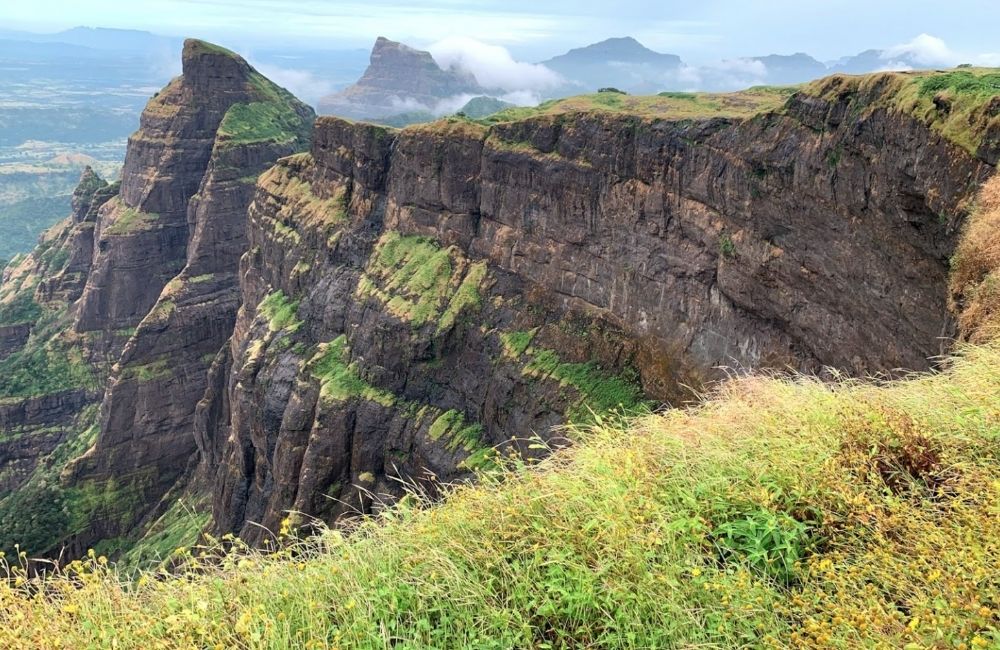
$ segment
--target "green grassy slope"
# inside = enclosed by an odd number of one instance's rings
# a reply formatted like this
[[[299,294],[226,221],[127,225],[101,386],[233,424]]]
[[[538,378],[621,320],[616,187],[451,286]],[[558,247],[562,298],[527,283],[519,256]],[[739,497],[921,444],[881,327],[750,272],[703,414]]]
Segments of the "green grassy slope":
[[[591,111],[626,114],[646,118],[681,119],[694,119],[712,117],[724,117],[741,118],[780,108],[798,88],[761,86],[733,93],[698,93],[666,92],[651,96],[635,96],[614,92],[603,92],[547,101],[536,107],[520,107],[506,109],[483,118],[484,123],[509,122],[536,116]]]
[[[479,486],[455,489],[443,504],[420,509],[407,503],[345,538],[337,531],[270,555],[242,549],[209,561],[195,548],[177,553],[186,564],[180,575],[142,578],[132,587],[95,557],[44,583],[49,597],[35,598],[0,585],[0,639],[13,648],[19,643],[72,647],[182,647],[321,648],[730,647],[791,646],[983,647],[996,642],[1000,561],[1000,345],[966,348],[947,373],[880,386],[853,383],[832,388],[810,380],[750,379],[731,383],[700,407],[628,422],[606,421],[578,434],[585,442],[534,467],[486,477]]]

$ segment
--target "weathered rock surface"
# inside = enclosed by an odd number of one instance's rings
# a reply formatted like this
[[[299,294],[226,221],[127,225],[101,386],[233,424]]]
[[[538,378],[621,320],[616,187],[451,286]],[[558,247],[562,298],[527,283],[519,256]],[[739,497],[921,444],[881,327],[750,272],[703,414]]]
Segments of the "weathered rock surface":
[[[246,212],[257,176],[283,156],[306,148],[315,113],[284,90],[265,79],[236,54],[204,42],[188,40],[183,51],[183,73],[150,102],[130,143],[121,185],[108,185],[92,174],[85,174],[74,198],[72,216],[49,236],[64,266],[57,270],[36,263],[19,282],[26,287],[38,277],[35,299],[73,325],[58,335],[73,339],[95,365],[95,378],[105,391],[99,419],[99,435],[74,453],[78,457],[60,472],[65,493],[88,492],[93,512],[72,514],[93,524],[71,531],[58,521],[50,524],[54,538],[45,542],[66,544],[72,555],[105,538],[132,535],[131,527],[150,513],[187,468],[196,448],[191,426],[194,410],[205,389],[209,363],[230,336],[239,301],[236,268],[246,245]],[[55,431],[51,436],[25,435],[18,439],[34,444],[42,458],[58,445],[71,442]],[[23,345],[21,332],[13,330],[4,338]]]
[[[369,67],[357,82],[344,90],[322,98],[317,106],[320,113],[337,115],[350,118],[378,118],[415,110],[432,110],[442,100],[461,95],[482,95],[485,91],[471,74],[455,69],[442,70],[428,52],[418,50],[379,36],[372,50]]]
[[[147,295],[159,288],[154,304],[145,308],[145,297],[129,296],[123,306],[143,315],[112,371],[101,411],[101,432],[94,447],[72,466],[69,481],[128,482],[142,494],[140,503],[155,504],[186,470],[196,448],[192,428],[195,407],[205,390],[209,364],[231,334],[239,299],[236,270],[240,256],[246,248],[246,214],[257,176],[281,157],[305,148],[314,115],[309,108],[264,78],[233,53],[196,41],[187,41],[184,53],[184,74],[147,107],[140,131],[132,138],[126,162],[119,207],[104,215],[114,230],[118,209],[157,214],[152,236],[144,229],[110,237],[106,241],[123,255],[160,268],[147,283],[135,283],[135,277],[112,262],[108,267],[108,299],[123,300],[113,287],[125,288]],[[150,250],[151,236],[160,243],[181,236],[177,249],[162,244]],[[248,123],[242,111],[250,110],[250,118],[277,122],[279,129],[271,129],[274,123]],[[180,272],[161,285],[162,274],[178,267]],[[112,317],[101,324],[107,328],[127,324]],[[164,106],[177,107],[163,117]],[[97,308],[97,314],[106,318],[110,315]]]
[[[84,406],[93,402],[93,396],[82,390],[77,389],[16,401],[0,401],[0,475],[0,498],[19,487],[31,474],[40,461],[71,433],[75,417]]]
[[[395,132],[325,117],[318,122],[311,154],[284,160],[262,178],[250,214],[250,250],[241,263],[243,305],[234,330],[229,386],[202,403],[198,437],[205,458],[218,472],[214,514],[217,529],[260,539],[260,524],[274,529],[288,509],[330,519],[400,494],[403,482],[459,478],[486,448],[535,433],[546,439],[577,403],[593,383],[567,381],[565,368],[587,366],[605,378],[634,372],[646,395],[658,400],[684,399],[686,389],[723,376],[720,367],[788,369],[822,374],[827,366],[854,375],[929,367],[954,331],[945,291],[948,261],[967,197],[993,169],[908,116],[866,105],[866,98],[845,94],[834,102],[797,94],[782,110],[746,120],[669,121],[596,113],[540,117],[486,128],[459,120]],[[456,317],[445,319],[473,268],[486,264],[474,283],[475,300],[460,301]],[[475,432],[444,443],[442,420],[454,415]],[[420,242],[436,242],[449,262],[418,263]],[[351,381],[330,379],[326,356],[333,346]],[[274,322],[273,297],[292,303],[295,317]]]
[[[110,184],[99,177],[89,166],[84,172],[80,182],[72,197],[72,210],[69,221],[65,228],[64,241],[59,244],[68,253],[66,262],[62,269],[51,275],[42,278],[37,293],[42,302],[72,303],[81,296],[93,262],[95,226],[98,212],[104,204],[117,196],[121,184],[117,182]]]

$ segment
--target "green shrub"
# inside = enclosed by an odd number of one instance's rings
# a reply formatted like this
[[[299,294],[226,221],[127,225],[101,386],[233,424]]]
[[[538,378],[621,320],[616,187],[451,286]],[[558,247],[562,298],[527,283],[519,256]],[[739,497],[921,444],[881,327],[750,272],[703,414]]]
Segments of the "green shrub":
[[[33,323],[42,315],[42,308],[34,300],[32,290],[22,289],[11,301],[4,303],[0,303],[0,325],[11,325],[21,323]]]

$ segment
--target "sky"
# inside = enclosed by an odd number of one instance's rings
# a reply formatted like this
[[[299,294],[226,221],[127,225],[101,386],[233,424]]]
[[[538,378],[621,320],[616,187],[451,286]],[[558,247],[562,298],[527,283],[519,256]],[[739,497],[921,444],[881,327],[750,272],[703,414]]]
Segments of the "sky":
[[[521,60],[538,60],[609,37],[631,35],[655,50],[677,54],[694,63],[734,57],[805,51],[823,61],[873,48],[886,48],[908,42],[920,34],[933,34],[958,52],[984,54],[1000,52],[995,35],[1000,19],[1000,0],[956,0],[927,2],[919,0],[841,0],[837,2],[802,0],[603,0],[433,0],[418,2],[395,0],[340,1],[327,0],[0,0],[0,28],[50,32],[81,25],[150,30],[164,35],[204,37],[233,47],[300,46],[336,49],[369,48],[378,34],[419,47],[457,36],[502,45]]]

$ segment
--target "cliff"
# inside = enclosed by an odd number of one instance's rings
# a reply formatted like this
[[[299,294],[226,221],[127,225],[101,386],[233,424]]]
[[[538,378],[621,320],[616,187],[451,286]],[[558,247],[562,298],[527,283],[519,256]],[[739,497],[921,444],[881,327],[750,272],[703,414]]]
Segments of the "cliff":
[[[69,520],[47,524],[44,550],[68,542],[73,554],[100,540],[123,535],[151,510],[182,474],[195,448],[190,423],[212,358],[229,337],[238,302],[236,267],[245,246],[245,216],[257,175],[282,156],[301,150],[308,143],[313,111],[266,79],[231,51],[190,39],[183,50],[183,73],[147,104],[139,129],[130,139],[121,183],[110,186],[86,172],[74,197],[73,216],[54,230],[61,262],[58,272],[36,268],[24,274],[37,289],[25,298],[53,310],[56,336],[71,339],[90,367],[91,386],[103,392],[99,413],[89,410],[96,435],[53,471],[72,505]],[[35,385],[25,391],[33,396],[48,387]],[[54,445],[35,454],[41,459],[55,450]]]
[[[66,542],[72,555],[103,539],[117,551],[135,543],[180,493],[212,501],[213,529],[259,542],[292,511],[327,521],[382,507],[414,484],[434,495],[442,482],[465,478],[507,453],[533,458],[566,444],[560,425],[599,421],[610,412],[684,403],[708,383],[744,369],[788,369],[830,377],[928,369],[959,332],[951,309],[962,302],[948,287],[950,258],[978,185],[995,170],[1000,126],[988,71],[830,78],[800,90],[755,89],[744,93],[643,98],[604,93],[499,114],[483,121],[452,119],[399,131],[332,118],[317,120],[308,152],[286,155],[304,146],[310,113],[231,53],[196,41],[185,47],[185,74],[152,100],[131,145],[119,194],[94,189],[92,254],[80,297],[42,329],[33,310],[49,286],[54,299],[70,300],[77,285],[48,279],[74,255],[51,259],[52,244],[7,271],[0,304],[24,304],[30,319],[8,318],[10,346],[43,351],[46,369],[68,348],[83,358],[43,389],[26,383],[15,399],[69,389],[104,389],[99,414],[89,413],[74,455],[58,464],[61,511],[45,550]],[[35,472],[0,503],[0,521],[10,521],[32,494]],[[50,241],[79,241],[78,223],[49,234]]]
[[[929,367],[956,332],[947,291],[949,257],[976,186],[994,170],[988,118],[976,134],[982,145],[970,151],[944,135],[940,115],[900,110],[895,101],[914,84],[939,83],[935,79],[882,74],[862,81],[833,79],[757,114],[743,115],[752,97],[717,99],[705,119],[672,119],[672,99],[631,112],[599,102],[592,111],[544,109],[536,116],[487,126],[459,119],[395,132],[326,117],[317,122],[311,153],[282,160],[261,178],[249,218],[249,253],[242,259],[242,302],[228,359],[216,360],[211,391],[196,420],[202,455],[216,471],[214,526],[256,542],[290,510],[327,519],[377,506],[414,481],[433,492],[436,481],[457,479],[509,447],[532,456],[531,433],[559,446],[553,425],[617,407],[636,408],[646,398],[675,404],[732,369],[771,368],[857,376]]]

